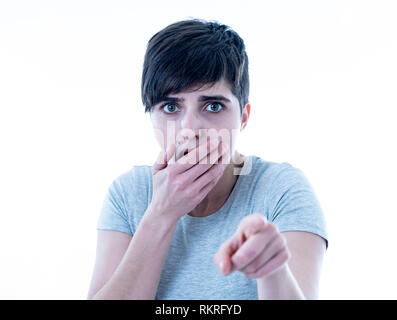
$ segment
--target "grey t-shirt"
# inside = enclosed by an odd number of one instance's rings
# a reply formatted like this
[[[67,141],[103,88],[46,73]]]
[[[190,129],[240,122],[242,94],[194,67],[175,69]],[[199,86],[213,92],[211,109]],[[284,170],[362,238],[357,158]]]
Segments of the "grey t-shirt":
[[[313,189],[301,170],[287,163],[268,162],[256,156],[248,156],[235,185],[227,200],[219,210],[209,216],[200,218],[185,215],[178,222],[165,261],[155,299],[258,299],[256,280],[246,278],[243,273],[237,271],[224,277],[213,263],[213,257],[221,245],[234,234],[240,222],[244,217],[253,213],[261,213],[270,221],[277,225],[279,231],[303,231],[316,234],[324,238],[328,247],[328,239],[324,214]],[[152,198],[152,181],[151,166],[139,165],[117,177],[109,187],[97,225],[97,229],[118,231],[133,235]]]

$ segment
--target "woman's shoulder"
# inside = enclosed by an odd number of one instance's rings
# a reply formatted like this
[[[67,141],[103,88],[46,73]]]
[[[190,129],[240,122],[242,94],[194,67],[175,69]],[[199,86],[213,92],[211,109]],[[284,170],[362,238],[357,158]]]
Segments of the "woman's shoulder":
[[[125,187],[123,188],[128,188],[133,186],[137,184],[142,186],[143,185],[148,184],[150,179],[151,179],[151,166],[145,165],[134,165],[128,170],[123,172],[117,176],[115,180],[121,185]]]
[[[279,162],[266,160],[258,156],[253,155],[246,158],[248,162],[244,165],[245,169],[246,175],[253,177],[264,179],[267,181],[273,181],[278,178],[279,178],[289,172],[297,172],[301,170],[292,165],[288,162]]]
[[[112,189],[117,189],[124,199],[125,202],[131,204],[137,204],[137,202],[142,202],[142,204],[146,204],[152,187],[151,176],[151,166],[143,165],[134,165],[128,170],[124,171],[117,176],[114,180],[112,184]]]

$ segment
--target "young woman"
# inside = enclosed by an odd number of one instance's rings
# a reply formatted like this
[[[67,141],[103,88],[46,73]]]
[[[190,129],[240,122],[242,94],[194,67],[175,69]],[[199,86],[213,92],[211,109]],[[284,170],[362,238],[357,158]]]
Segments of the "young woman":
[[[97,226],[98,237],[95,267],[88,295],[88,299],[317,299],[322,261],[328,244],[324,215],[310,184],[300,170],[287,163],[268,162],[254,155],[245,156],[236,151],[237,136],[246,126],[250,115],[248,61],[243,40],[230,27],[214,22],[192,19],[174,23],[154,35],[149,41],[144,62],[142,80],[142,100],[150,116],[157,139],[162,151],[152,166],[137,166],[116,178],[109,188]]]

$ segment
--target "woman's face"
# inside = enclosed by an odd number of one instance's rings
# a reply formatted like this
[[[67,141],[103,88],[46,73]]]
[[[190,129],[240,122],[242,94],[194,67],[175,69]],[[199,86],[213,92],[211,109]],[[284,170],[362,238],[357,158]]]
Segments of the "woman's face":
[[[162,149],[166,149],[170,143],[175,143],[178,151],[178,147],[183,145],[184,150],[187,141],[189,141],[189,149],[205,142],[209,136],[210,139],[219,139],[228,145],[233,157],[235,153],[235,146],[238,134],[245,127],[249,117],[250,105],[248,104],[244,107],[242,117],[240,117],[240,108],[238,100],[231,92],[230,87],[226,81],[222,79],[213,86],[206,85],[196,91],[189,90],[176,94],[170,94],[165,100],[160,102],[153,107],[150,113],[152,123],[156,138]]]

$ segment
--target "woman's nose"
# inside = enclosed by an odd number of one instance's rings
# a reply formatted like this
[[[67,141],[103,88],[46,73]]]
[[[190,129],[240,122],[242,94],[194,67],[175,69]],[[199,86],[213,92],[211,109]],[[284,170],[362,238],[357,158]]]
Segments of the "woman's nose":
[[[188,113],[184,114],[181,120],[180,125],[181,129],[189,129],[195,131],[200,127],[200,125],[198,117],[192,112],[186,112]]]

